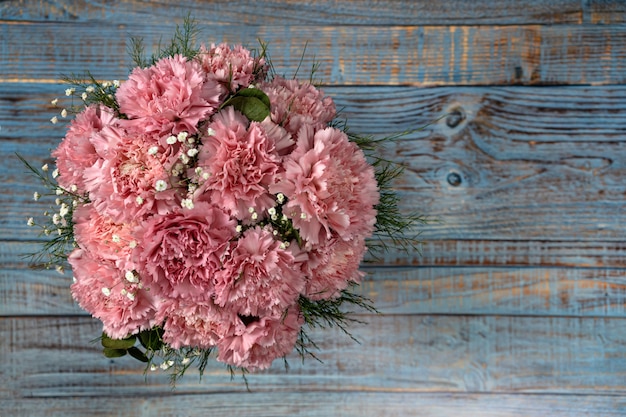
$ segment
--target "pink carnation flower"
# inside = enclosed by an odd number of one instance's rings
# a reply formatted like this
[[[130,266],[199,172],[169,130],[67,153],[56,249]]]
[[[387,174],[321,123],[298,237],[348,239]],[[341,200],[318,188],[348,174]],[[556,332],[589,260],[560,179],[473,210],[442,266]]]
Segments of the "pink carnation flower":
[[[156,324],[153,319],[156,308],[156,303],[150,291],[146,288],[140,288],[137,282],[130,282],[126,277],[126,271],[120,269],[111,261],[96,258],[90,253],[80,248],[73,250],[68,259],[73,271],[75,281],[71,287],[72,296],[78,302],[81,307],[103,322],[103,331],[112,338],[121,339],[146,329],[150,329]]]
[[[72,120],[66,135],[56,150],[52,151],[52,156],[56,159],[56,163],[59,173],[57,180],[60,186],[68,190],[74,185],[77,187],[77,191],[81,194],[85,190],[83,174],[85,169],[90,167],[97,161],[98,156],[91,140],[94,134],[98,133],[103,127],[116,122],[116,119],[109,108],[102,106],[92,106],[87,107]]]
[[[143,231],[138,250],[141,277],[153,287],[153,291],[164,299],[182,299],[196,301],[206,301],[213,296],[213,279],[215,274],[221,267],[222,260],[229,241],[234,237],[236,224],[224,211],[208,203],[198,201],[192,209],[180,209],[162,216],[150,217],[143,226]]]
[[[241,237],[234,243],[223,263],[223,269],[215,274],[215,303],[223,307],[227,307],[244,316],[254,316],[277,315],[296,302],[305,285],[304,276],[295,264],[296,260],[290,250],[276,240],[272,232],[258,227],[254,227],[245,231]]]
[[[333,238],[324,245],[318,247],[309,253],[309,261],[304,266],[309,270],[305,293],[306,297],[312,300],[318,300],[338,297],[341,291],[347,288],[351,282],[359,283],[364,274],[358,270],[366,249],[364,238],[357,238],[347,241],[337,238]]]
[[[137,243],[134,236],[135,223],[116,223],[109,218],[100,214],[94,207],[92,203],[77,206],[73,212],[74,232],[74,236],[76,241],[80,247],[91,253],[97,254],[98,258],[113,261],[119,267],[128,262],[134,247]]]
[[[175,349],[186,347],[194,347],[206,349],[216,346],[219,340],[226,334],[234,320],[239,320],[234,313],[215,306],[211,301],[201,302],[190,302],[183,300],[172,300],[167,302],[158,316],[164,323],[163,341]]]
[[[329,239],[336,233],[341,239],[348,240],[356,238],[364,238],[372,233],[376,218],[375,206],[380,198],[373,168],[367,162],[363,153],[356,144],[349,141],[344,132],[334,128],[328,128],[318,131],[314,135],[312,128],[305,128],[299,138],[296,149],[284,163],[285,170],[280,175],[276,183],[269,188],[271,193],[282,193],[289,199],[282,211],[292,220],[304,239],[313,245]]]
[[[240,219],[249,218],[251,208],[260,214],[276,204],[268,189],[274,182],[280,166],[280,158],[277,153],[274,138],[267,136],[262,123],[253,122],[248,126],[248,120],[240,113],[229,106],[216,115],[209,127],[210,136],[206,137],[198,156],[198,165],[211,175],[197,193],[206,195],[201,198],[217,202],[228,210],[230,214]]]
[[[303,126],[310,126],[317,130],[325,127],[336,117],[336,110],[332,98],[324,96],[323,92],[317,89],[307,81],[303,83],[296,80],[289,80],[276,76],[271,82],[261,84],[260,88],[268,95],[271,105],[271,117],[274,122],[282,126],[295,137]]]
[[[301,327],[304,321],[297,307],[293,306],[282,315],[277,317],[245,318],[247,325],[241,319],[232,324],[228,334],[218,341],[218,360],[225,363],[252,371],[269,368],[273,360],[279,357],[283,357],[293,350]]]
[[[264,72],[265,60],[261,58],[255,58],[251,56],[250,51],[239,45],[231,47],[227,43],[222,43],[218,45],[212,45],[210,50],[203,46],[200,50],[199,59],[208,79],[212,79],[225,86],[228,91],[235,92],[241,87],[247,87],[258,79],[264,77]]]
[[[119,104],[121,112],[128,116],[131,122],[148,131],[153,131],[165,136],[182,132],[196,133],[198,123],[211,115],[219,105],[223,87],[214,80],[205,80],[205,76],[199,63],[191,61],[180,55],[161,59],[152,66],[147,68],[135,68],[130,75],[128,80],[119,87],[116,93],[116,98]]]
[[[130,129],[114,126],[107,126],[95,136],[94,141],[97,151],[103,155],[93,166],[85,170],[85,187],[96,209],[102,214],[120,223],[129,221],[153,213],[164,214],[179,206],[181,198],[181,191],[171,185],[177,185],[177,178],[169,178],[175,156],[167,152],[158,152],[153,155],[149,153],[150,148],[159,147],[158,136],[146,134]]]

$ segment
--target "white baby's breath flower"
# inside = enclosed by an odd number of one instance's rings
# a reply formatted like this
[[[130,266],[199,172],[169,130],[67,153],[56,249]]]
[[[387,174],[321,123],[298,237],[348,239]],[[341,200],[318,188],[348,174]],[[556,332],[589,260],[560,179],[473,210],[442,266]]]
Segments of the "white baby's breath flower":
[[[125,275],[125,279],[129,282],[133,283],[136,282],[136,278],[134,272],[132,271],[126,271]]]
[[[236,227],[236,231],[237,233],[241,233],[242,229],[242,225],[237,225]]]
[[[111,295],[111,290],[109,288],[105,287],[104,286],[101,290],[102,293],[107,297]]]
[[[51,118],[50,121],[53,124],[57,124],[58,122],[58,118],[59,117],[55,116]]]
[[[128,292],[126,295],[126,296],[129,300],[134,301],[135,297],[134,293]]]
[[[156,155],[158,152],[158,146],[153,146],[148,149],[148,154],[151,155]]]
[[[51,104],[54,106],[56,106],[58,102],[58,98],[54,98],[56,99],[51,100]]]
[[[54,225],[58,225],[59,224],[61,220],[61,216],[57,213],[55,213],[52,217],[52,221]]]
[[[66,96],[70,96],[75,92],[75,88],[69,88],[65,90],[65,94]]]
[[[64,194],[64,190],[60,188],[56,188],[55,192],[57,196],[58,195],[62,195]]]
[[[285,197],[284,194],[280,193],[278,193],[276,197],[279,204],[281,204],[285,201]]]
[[[179,142],[185,142],[188,136],[188,132],[183,132],[185,131],[178,133],[177,138]]]
[[[217,133],[216,132],[214,129],[210,128],[208,128],[207,131],[208,136],[213,136]]]
[[[112,82],[114,87],[117,88],[121,87],[120,86],[120,81],[118,80],[113,80],[113,82]]]
[[[192,209],[194,208],[194,204],[192,200],[190,199],[184,199],[181,201],[181,205],[183,208]]]
[[[84,91],[81,95],[81,99],[84,101],[86,101],[88,97],[88,94],[85,92]]]
[[[49,168],[48,164],[44,164],[41,168],[42,171],[46,172],[50,169]]]
[[[166,181],[162,180],[158,180],[157,182],[156,180],[155,187],[156,191],[161,192],[159,191],[164,191],[167,189],[167,185]]]
[[[186,357],[182,359],[181,364],[185,365],[189,363],[191,359]]]
[[[86,87],[85,91],[88,93],[93,93],[95,91],[95,87],[91,86],[87,86],[89,87]]]
[[[59,172],[58,169],[55,169],[52,174],[53,179],[54,178],[56,178],[59,176]]]
[[[166,139],[166,143],[172,145],[176,143],[177,141],[177,139],[174,135],[170,136]]]
[[[150,367],[150,371],[156,371],[158,368],[156,364],[151,364]]]
[[[113,234],[112,236],[112,240],[114,243],[118,243],[122,240],[121,239],[118,234]]]
[[[193,157],[197,155],[199,151],[197,150],[199,149],[192,148],[187,151],[187,155],[190,157]]]
[[[55,270],[59,273],[63,275],[65,271],[64,272],[64,267],[61,265],[57,265],[55,268]]]
[[[270,216],[276,215],[276,209],[273,207],[272,207],[267,210],[268,212],[268,214],[272,215]]]
[[[252,220],[257,220],[258,218],[258,213],[254,212],[251,215]]]
[[[66,109],[63,109],[60,114],[63,118],[67,117],[67,113],[68,114]]]
[[[77,185],[76,184],[72,184],[70,187],[70,191],[72,192],[76,192],[78,189]]]
[[[137,241],[133,240],[131,242],[130,240],[128,247],[129,245],[129,248],[133,249],[137,247]]]
[[[34,192],[33,197],[35,201],[38,201],[40,199],[41,195],[40,193],[36,192]]]
[[[27,225],[32,227],[33,225],[34,227],[35,223],[33,217],[30,217],[27,222]]]
[[[61,205],[59,214],[61,217],[65,217],[69,212],[69,207],[66,203],[62,203]]]
[[[138,205],[139,205],[143,204],[144,200],[141,196],[137,196],[135,200]]]
[[[109,81],[104,81],[103,83],[102,81],[102,87],[104,88],[106,88],[112,85],[111,84]]]

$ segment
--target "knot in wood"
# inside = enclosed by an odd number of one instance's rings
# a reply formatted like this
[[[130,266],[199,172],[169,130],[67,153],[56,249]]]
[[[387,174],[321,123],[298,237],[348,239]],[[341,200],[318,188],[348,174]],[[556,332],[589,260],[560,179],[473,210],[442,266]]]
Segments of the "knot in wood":
[[[446,118],[446,122],[447,126],[451,128],[455,128],[465,120],[465,115],[461,108],[456,108],[452,110],[449,113]]]
[[[447,178],[447,182],[452,186],[456,187],[462,184],[462,179],[461,175],[455,172],[452,172],[448,174]]]

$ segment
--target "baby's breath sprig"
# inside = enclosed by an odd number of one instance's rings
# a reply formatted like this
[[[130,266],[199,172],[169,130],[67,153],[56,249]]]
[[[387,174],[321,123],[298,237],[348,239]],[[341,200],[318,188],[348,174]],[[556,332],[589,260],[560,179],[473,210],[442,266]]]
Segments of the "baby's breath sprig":
[[[124,117],[119,111],[119,105],[115,97],[115,93],[120,84],[119,80],[107,81],[98,81],[89,71],[81,75],[74,74],[61,77],[64,82],[71,86],[66,91],[66,95],[73,97],[79,97],[81,100],[81,105],[73,105],[71,108],[74,113],[82,111],[84,107],[93,104],[101,104],[114,110],[119,117]]]
[[[45,164],[40,170],[34,167],[20,155],[15,154],[27,168],[43,185],[47,191],[43,194],[37,192],[33,195],[36,201],[44,197],[50,197],[54,198],[55,205],[43,213],[45,219],[43,223],[39,223],[33,218],[28,218],[27,225],[40,228],[40,235],[47,237],[41,251],[25,255],[31,260],[31,267],[38,269],[55,269],[62,273],[67,263],[67,256],[75,246],[72,215],[77,204],[87,202],[86,198],[78,194],[73,190],[66,190],[58,185],[55,178],[59,173],[55,170],[50,173],[49,167]]]

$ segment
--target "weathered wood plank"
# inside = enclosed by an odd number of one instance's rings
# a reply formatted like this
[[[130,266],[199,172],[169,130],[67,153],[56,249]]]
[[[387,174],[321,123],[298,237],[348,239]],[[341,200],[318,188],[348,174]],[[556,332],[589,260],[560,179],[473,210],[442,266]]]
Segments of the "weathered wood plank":
[[[475,26],[263,26],[206,24],[206,42],[224,41],[255,46],[255,39],[262,39],[271,45],[271,56],[278,72],[291,75],[300,63],[304,48],[308,45],[302,68],[309,69],[315,60],[321,63],[318,76],[331,84],[388,85],[421,85],[580,84],[617,84],[626,81],[626,33],[620,25],[594,26],[545,26],[539,25]],[[1,24],[0,82],[41,80],[49,82],[58,79],[60,73],[74,73],[90,70],[99,78],[117,79],[123,77],[129,65],[126,50],[129,33],[144,37],[147,45],[155,47],[162,38],[173,32],[173,24],[151,23],[120,24],[81,22],[71,24],[57,23],[6,22]]]
[[[600,268],[508,267],[396,267],[363,265],[363,270],[368,273],[359,292],[370,298],[382,314],[469,314],[608,317],[626,317],[626,269]],[[26,243],[0,242],[0,316],[49,315],[86,315],[70,297],[71,272],[62,275],[55,271],[34,271],[28,270],[24,259],[18,258],[21,253],[31,252],[34,248]]]
[[[621,0],[586,0],[588,11],[584,15],[584,21],[593,23],[594,24],[603,24],[622,23],[626,22],[626,4]]]
[[[0,407],[8,417],[83,417],[87,415],[97,417],[155,417],[202,417],[216,413],[236,417],[265,417],[269,415],[280,417],[306,416],[317,417],[363,417],[370,416],[403,417],[415,416],[424,417],[447,417],[453,415],[461,415],[465,417],[536,417],[540,416],[561,417],[622,417],[626,408],[626,398],[619,396],[584,395],[573,396],[569,395],[497,394],[464,394],[396,392],[282,392],[276,395],[264,393],[218,393],[189,395],[137,396],[113,401],[108,397],[31,398],[0,401]]]
[[[320,390],[338,393],[361,391],[397,392],[515,393],[621,395],[626,395],[626,319],[481,316],[432,316],[400,315],[392,316],[363,317],[368,324],[351,326],[352,334],[362,342],[358,344],[336,330],[316,331],[312,333],[320,348],[319,357],[324,363],[308,360],[302,364],[296,356],[289,356],[290,370],[286,372],[280,360],[267,371],[248,377],[253,392],[307,392]],[[143,365],[129,358],[110,360],[101,356],[97,344],[90,342],[99,335],[100,324],[89,318],[43,317],[39,318],[0,318],[0,339],[7,343],[0,353],[3,365],[0,369],[0,377],[9,383],[0,387],[0,398],[17,400],[29,397],[125,397],[166,395],[171,393],[167,375],[157,373],[144,376]],[[202,381],[192,372],[177,384],[177,394],[246,391],[241,379],[232,381],[228,372],[219,364],[210,364]]]
[[[0,5],[0,19],[7,20],[83,22],[88,21],[105,21],[117,24],[155,23],[179,21],[188,14],[200,22],[213,22],[254,25],[282,25],[286,22],[292,25],[429,25],[452,24],[531,24],[581,23],[585,12],[579,0],[560,0],[547,3],[541,0],[529,0],[522,2],[514,0],[480,0],[469,2],[454,0],[439,1],[435,4],[427,0],[398,0],[382,2],[334,1],[326,0],[306,1],[300,0],[278,1],[274,0],[252,1],[239,1],[234,8],[232,2],[222,0],[207,2],[188,0],[177,1],[171,0],[148,3],[136,0],[121,0],[105,4],[85,0],[71,1],[30,0],[26,2],[15,0],[5,0]]]
[[[536,253],[551,242],[569,242],[568,246],[590,241],[601,247],[608,245],[615,258],[608,266],[624,266],[621,260],[626,224],[624,198],[626,191],[626,87],[569,87],[443,88],[421,89],[406,87],[330,87],[325,90],[335,98],[354,131],[380,135],[417,128],[448,112],[453,115],[419,132],[408,135],[387,150],[387,156],[405,165],[408,171],[397,185],[405,210],[416,210],[438,221],[422,228],[424,240],[531,241],[518,247],[522,264],[528,257],[529,250]],[[0,235],[17,240],[35,238],[25,225],[26,219],[48,208],[49,203],[32,201],[32,192],[40,190],[13,154],[20,151],[36,165],[49,161],[49,150],[56,146],[64,131],[64,126],[49,123],[50,116],[57,114],[48,101],[62,92],[60,87],[40,84],[0,84],[0,121],[0,155],[4,163],[0,166],[0,192],[7,197],[0,202],[4,216],[0,220]]]

